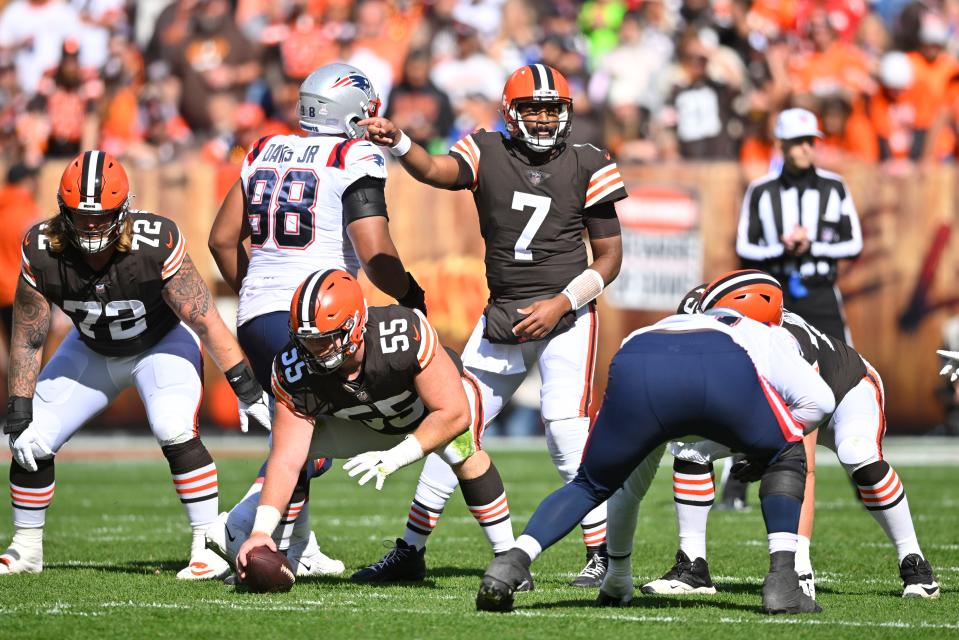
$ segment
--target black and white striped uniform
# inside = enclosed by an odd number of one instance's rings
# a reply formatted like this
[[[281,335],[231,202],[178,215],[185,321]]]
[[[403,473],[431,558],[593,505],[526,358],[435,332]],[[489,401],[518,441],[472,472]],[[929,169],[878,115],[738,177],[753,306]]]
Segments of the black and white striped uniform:
[[[816,167],[799,175],[769,174],[750,183],[743,201],[738,229],[736,249],[745,267],[763,269],[780,280],[784,290],[785,305],[798,313],[829,335],[848,341],[839,294],[835,286],[838,260],[856,258],[862,250],[862,234],[856,209],[845,181],[837,174]],[[810,250],[800,257],[787,255],[781,239],[798,225],[805,227],[811,240]],[[805,297],[795,297],[788,283],[795,272],[808,293]]]

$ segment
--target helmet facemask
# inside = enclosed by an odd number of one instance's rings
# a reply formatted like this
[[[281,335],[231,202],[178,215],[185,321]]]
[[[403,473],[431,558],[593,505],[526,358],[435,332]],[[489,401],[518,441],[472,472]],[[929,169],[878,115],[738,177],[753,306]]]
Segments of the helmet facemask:
[[[327,375],[332,373],[342,366],[346,358],[354,354],[362,343],[362,330],[356,331],[360,318],[359,311],[345,321],[342,326],[326,333],[322,333],[315,329],[300,328],[297,332],[291,329],[290,333],[292,340],[311,374],[320,375]]]
[[[82,203],[80,208],[75,209],[67,206],[58,194],[58,202],[61,216],[69,232],[69,236],[74,245],[82,252],[88,254],[95,254],[103,251],[113,245],[119,238],[128,210],[128,200],[118,207],[109,210],[97,209],[84,209]],[[91,229],[82,225],[78,226],[74,217],[78,214],[90,217],[102,218],[103,222]]]
[[[514,99],[507,107],[504,117],[511,135],[525,143],[532,151],[542,153],[554,148],[569,135],[572,121],[572,100],[550,96]]]

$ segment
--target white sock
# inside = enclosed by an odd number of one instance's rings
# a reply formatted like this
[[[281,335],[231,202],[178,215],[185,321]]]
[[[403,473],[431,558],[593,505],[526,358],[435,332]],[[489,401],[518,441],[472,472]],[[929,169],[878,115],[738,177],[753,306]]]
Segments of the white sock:
[[[812,573],[812,568],[810,554],[810,539],[802,535],[798,535],[797,540],[795,558],[795,568],[797,573],[801,575],[809,573]]]
[[[522,550],[530,557],[531,561],[536,559],[542,551],[542,547],[533,537],[524,534],[517,538],[513,548],[517,548]]]
[[[773,533],[769,533],[767,537],[768,538],[769,552],[770,555],[777,552],[784,551],[795,553],[797,548],[797,534],[786,532],[777,532]]]

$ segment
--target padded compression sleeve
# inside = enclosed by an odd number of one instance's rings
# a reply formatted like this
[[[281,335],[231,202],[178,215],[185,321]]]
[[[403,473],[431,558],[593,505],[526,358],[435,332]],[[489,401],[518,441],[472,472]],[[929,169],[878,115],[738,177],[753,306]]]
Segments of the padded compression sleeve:
[[[388,218],[387,206],[385,198],[385,180],[368,176],[364,176],[349,185],[344,192],[341,199],[343,207],[343,220],[344,226],[363,218],[375,216],[382,216]]]

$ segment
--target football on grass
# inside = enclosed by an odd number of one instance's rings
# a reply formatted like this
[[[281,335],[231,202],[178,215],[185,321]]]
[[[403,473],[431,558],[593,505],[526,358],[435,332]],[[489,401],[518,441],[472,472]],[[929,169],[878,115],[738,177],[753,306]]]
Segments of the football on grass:
[[[295,583],[295,575],[287,559],[284,554],[272,550],[265,546],[255,547],[247,556],[246,575],[243,581],[252,593],[266,593],[289,592]]]

